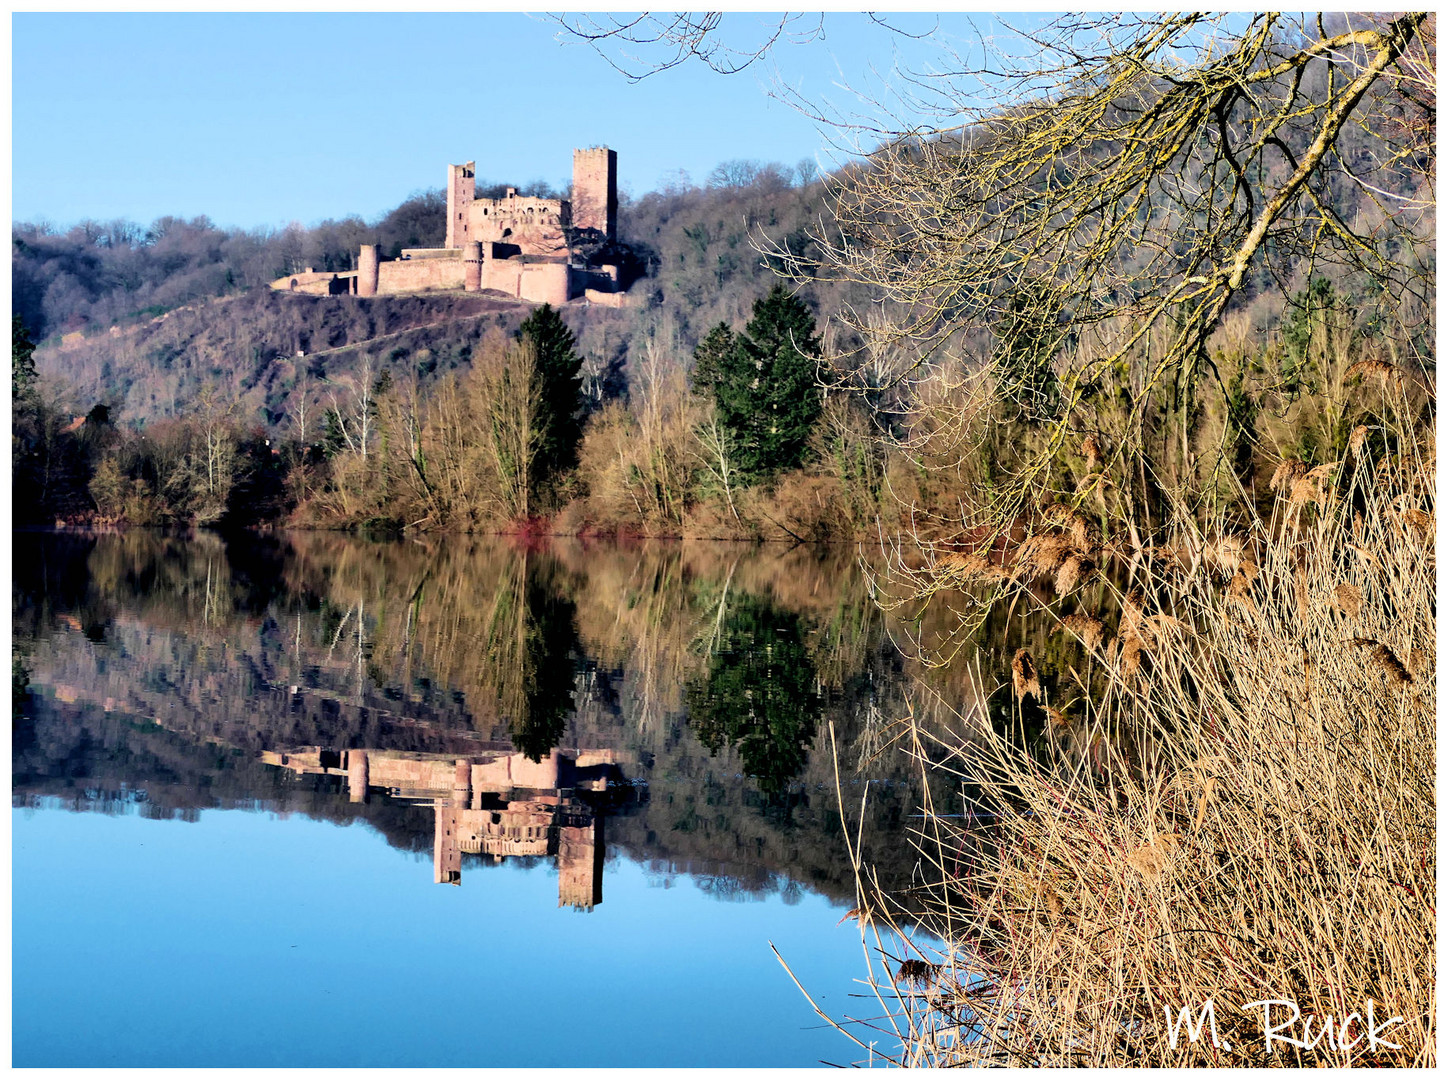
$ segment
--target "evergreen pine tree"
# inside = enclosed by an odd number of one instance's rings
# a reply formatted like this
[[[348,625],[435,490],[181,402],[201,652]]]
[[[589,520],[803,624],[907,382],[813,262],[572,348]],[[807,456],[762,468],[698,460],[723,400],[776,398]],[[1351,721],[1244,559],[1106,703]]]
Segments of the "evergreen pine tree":
[[[582,379],[580,375],[581,359],[575,351],[575,337],[552,306],[545,303],[533,312],[520,326],[519,337],[529,340],[536,350],[538,390],[541,404],[539,420],[539,446],[532,481],[535,486],[542,486],[575,466],[582,427],[580,412]]]
[[[798,616],[747,594],[734,605],[721,628],[721,645],[711,659],[707,675],[686,685],[689,724],[712,755],[727,747],[737,748],[745,771],[767,795],[781,792],[803,771],[821,710],[817,672],[805,643],[805,629]]]
[[[741,473],[756,481],[802,464],[809,438],[823,406],[815,368],[821,349],[813,317],[806,305],[777,285],[766,297],[754,303],[754,316],[730,348],[717,353],[714,395],[720,421],[735,439]]]
[[[738,341],[733,331],[726,323],[720,322],[707,334],[694,351],[695,364],[691,381],[693,390],[702,396],[711,397],[729,365],[731,356],[738,347]]]

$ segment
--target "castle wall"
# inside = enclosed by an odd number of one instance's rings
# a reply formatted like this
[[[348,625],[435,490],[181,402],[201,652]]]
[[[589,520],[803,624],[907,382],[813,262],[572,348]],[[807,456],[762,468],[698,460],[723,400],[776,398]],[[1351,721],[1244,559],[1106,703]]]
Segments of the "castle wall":
[[[570,299],[570,269],[566,263],[556,262],[525,263],[522,268],[519,295],[523,299],[538,303],[548,303],[559,307]]]
[[[284,752],[262,751],[261,760],[268,764],[285,767],[299,773],[313,773],[346,776],[352,794],[367,787],[395,789],[412,798],[452,798],[465,804],[477,792],[504,792],[517,788],[545,791],[559,789],[563,771],[574,763],[557,749],[537,763],[520,753],[501,754],[484,761],[415,756],[403,752],[352,750],[340,752],[311,748]],[[590,764],[614,759],[610,751],[595,751],[582,756]]]
[[[462,289],[464,284],[464,265],[462,259],[455,256],[451,258],[434,258],[398,260],[381,263],[378,268],[377,293],[382,295],[433,290]]]
[[[518,787],[542,790],[557,788],[559,781],[559,773],[561,758],[560,752],[555,747],[548,756],[535,763],[522,754],[510,755],[508,759],[513,785]]]
[[[481,288],[499,291],[511,297],[518,297],[520,293],[521,275],[523,263],[518,259],[485,259],[482,264],[481,277]]]
[[[567,201],[522,197],[513,194],[500,199],[475,200],[467,207],[468,227],[466,239],[516,245],[523,254],[549,256],[567,254],[567,244],[563,229],[571,224],[570,206]]]
[[[355,272],[334,273],[330,272],[302,272],[273,281],[270,287],[277,291],[286,291],[314,295],[345,295],[352,291],[352,281],[357,276]]]
[[[373,752],[367,756],[367,778],[369,786],[402,791],[413,797],[420,797],[450,793],[455,783],[455,763],[451,761],[402,757],[384,752]]]
[[[583,295],[587,302],[596,306],[612,308],[623,308],[629,306],[630,298],[628,293],[605,292],[592,288],[583,289]]]

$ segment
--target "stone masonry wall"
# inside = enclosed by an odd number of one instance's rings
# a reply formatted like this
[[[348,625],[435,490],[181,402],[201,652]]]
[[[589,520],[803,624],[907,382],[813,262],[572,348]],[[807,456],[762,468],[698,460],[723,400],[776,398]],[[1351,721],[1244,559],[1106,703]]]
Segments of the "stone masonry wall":
[[[563,229],[571,223],[569,204],[565,201],[522,197],[511,194],[502,199],[476,200],[467,207],[468,221],[467,240],[515,244],[526,255],[563,255],[568,251]]]
[[[383,295],[430,290],[462,289],[464,282],[464,267],[461,258],[455,257],[451,259],[414,259],[383,262],[378,268],[378,294]]]

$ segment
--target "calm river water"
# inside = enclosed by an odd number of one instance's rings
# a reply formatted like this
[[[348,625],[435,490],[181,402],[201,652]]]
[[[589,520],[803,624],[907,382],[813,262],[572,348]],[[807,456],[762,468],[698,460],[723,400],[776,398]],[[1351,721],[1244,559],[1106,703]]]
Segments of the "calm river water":
[[[945,672],[915,671],[899,652],[852,553],[702,544],[520,546],[495,539],[376,543],[328,534],[180,538],[133,532],[92,538],[27,534],[14,536],[13,1054],[15,1066],[786,1066],[863,1062],[867,1055],[819,1019],[769,948],[772,942],[816,1001],[836,1018],[877,1016],[858,930],[844,915],[856,896],[836,796],[832,724],[851,824],[886,888],[907,888],[918,873],[908,831],[921,799],[919,768],[888,742],[912,694],[965,707],[968,685]]]

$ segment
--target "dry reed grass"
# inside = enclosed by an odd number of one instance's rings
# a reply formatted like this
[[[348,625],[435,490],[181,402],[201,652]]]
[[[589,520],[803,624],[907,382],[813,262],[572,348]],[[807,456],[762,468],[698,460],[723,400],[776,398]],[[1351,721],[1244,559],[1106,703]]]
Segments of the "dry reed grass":
[[[1011,665],[1013,690],[1018,700],[1030,696],[1040,700],[1041,690],[1036,666],[1028,651],[1023,648],[1017,650]]]
[[[874,988],[903,1044],[896,1064],[1042,1066],[1432,1065],[1436,1059],[1435,683],[1430,667],[1436,636],[1432,471],[1422,458],[1386,469],[1359,471],[1304,512],[1293,484],[1326,482],[1326,470],[1288,461],[1273,479],[1281,511],[1243,537],[1201,542],[1197,573],[1141,567],[1142,590],[1126,597],[1100,685],[1067,714],[1048,701],[1030,654],[1018,651],[1011,666],[1015,701],[1030,695],[1046,709],[1048,753],[1028,753],[1016,732],[1000,733],[979,718],[962,718],[975,736],[967,752],[914,735],[922,770],[949,766],[959,774],[971,813],[964,818],[927,808],[917,841],[933,887],[923,926],[945,943],[943,954],[927,958],[904,933],[894,956],[922,956],[875,976]],[[1375,1046],[1321,1040],[1310,1049],[1264,1041],[1262,999],[1289,999],[1320,1024],[1374,1007],[1378,1019],[1401,1017]],[[1169,1019],[1212,998],[1219,1041],[1169,1037]],[[1100,620],[1078,613],[1060,623],[1096,654],[1107,631]],[[876,898],[874,931],[899,924]],[[1056,548],[1038,546],[1025,554],[1041,566]]]
[[[1078,614],[1069,616],[1062,620],[1061,626],[1078,637],[1088,649],[1093,651],[1099,648],[1104,640],[1106,631],[1105,624],[1100,620],[1088,615]]]

